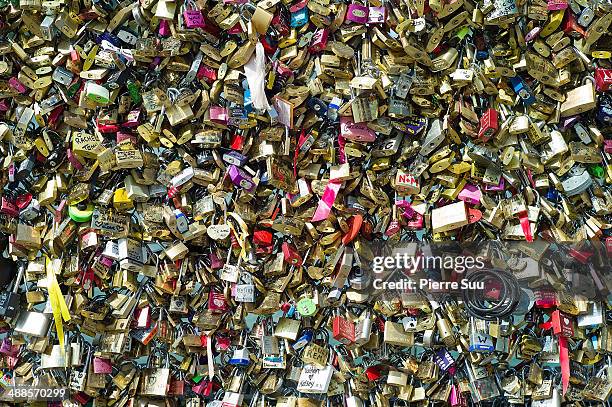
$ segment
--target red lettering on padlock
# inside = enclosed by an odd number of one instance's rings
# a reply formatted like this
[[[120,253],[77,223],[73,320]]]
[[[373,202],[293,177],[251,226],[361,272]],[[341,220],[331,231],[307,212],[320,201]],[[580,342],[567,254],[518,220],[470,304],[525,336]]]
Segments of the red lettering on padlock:
[[[349,345],[355,341],[355,326],[352,322],[341,316],[335,316],[332,324],[333,338],[338,341],[345,345]]]
[[[498,112],[494,109],[488,108],[484,113],[480,120],[480,127],[478,135],[478,138],[486,142],[496,133],[499,128],[498,119]]]
[[[596,68],[595,71],[595,75],[594,75],[596,91],[600,92],[604,92],[609,91],[612,87],[612,69]]]
[[[548,0],[547,3],[547,9],[550,11],[554,11],[563,10],[567,8],[568,4],[566,0]]]

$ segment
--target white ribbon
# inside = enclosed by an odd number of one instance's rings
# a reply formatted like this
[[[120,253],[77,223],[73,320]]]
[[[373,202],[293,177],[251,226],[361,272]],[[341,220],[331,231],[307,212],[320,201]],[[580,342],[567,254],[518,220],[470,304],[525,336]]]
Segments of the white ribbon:
[[[251,94],[251,98],[254,108],[258,110],[269,110],[270,106],[266,96],[264,88],[265,80],[265,55],[263,45],[257,41],[255,53],[251,57],[248,63],[244,66],[244,70],[248,83]]]

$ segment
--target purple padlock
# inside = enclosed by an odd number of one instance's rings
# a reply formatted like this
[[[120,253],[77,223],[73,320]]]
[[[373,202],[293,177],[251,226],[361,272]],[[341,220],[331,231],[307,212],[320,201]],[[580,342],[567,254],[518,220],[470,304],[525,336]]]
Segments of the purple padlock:
[[[383,6],[379,7],[375,7],[371,6],[369,9],[368,15],[368,19],[367,23],[370,24],[381,24],[385,22],[387,17],[387,11],[385,7]]]
[[[228,164],[231,165],[239,166],[240,167],[244,165],[248,161],[248,157],[245,156],[241,154],[236,151],[230,150],[232,151],[227,152],[222,155],[222,160]]]
[[[346,20],[349,21],[360,24],[366,24],[368,21],[369,8],[360,4],[352,3],[348,8],[346,15]]]
[[[484,188],[486,192],[500,192],[505,190],[505,180],[504,178],[500,178],[500,181],[498,185],[494,185],[486,184]]]
[[[255,188],[255,183],[250,175],[240,168],[235,165],[231,165],[228,170],[228,174],[233,184],[240,187],[244,188],[248,192],[253,192]]]
[[[462,200],[465,202],[476,205],[480,203],[481,193],[478,187],[474,185],[470,184],[466,184],[463,189],[458,195],[458,199]]]

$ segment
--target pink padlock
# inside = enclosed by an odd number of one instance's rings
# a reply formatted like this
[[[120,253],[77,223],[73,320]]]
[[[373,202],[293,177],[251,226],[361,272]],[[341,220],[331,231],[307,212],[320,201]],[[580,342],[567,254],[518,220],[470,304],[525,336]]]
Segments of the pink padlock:
[[[94,373],[99,374],[108,374],[112,373],[112,367],[111,360],[109,359],[97,357],[95,356],[93,360],[93,367]]]
[[[474,204],[475,205],[480,203],[481,193],[479,189],[474,185],[470,184],[466,184],[463,189],[458,195],[458,199],[459,199],[470,204]]]
[[[129,140],[134,146],[137,145],[137,137],[129,133],[124,132],[122,131],[118,131],[116,137],[116,143],[120,143],[125,140]]]
[[[196,75],[197,78],[201,80],[205,78],[206,82],[211,83],[213,83],[217,78],[217,71],[212,68],[204,64],[201,64]]]
[[[185,4],[185,9],[183,12],[184,21],[186,27],[190,29],[201,28],[205,28],[205,23],[202,12],[201,10],[197,9],[195,3],[191,1],[187,1]]]
[[[16,91],[22,94],[26,92],[28,90],[27,89],[24,84],[17,79],[17,77],[11,77],[8,81],[9,86],[12,88]]]
[[[604,151],[607,153],[611,154],[612,152],[612,140],[604,140]]]
[[[387,12],[386,7],[382,6],[380,7],[369,7],[368,18],[367,24],[381,24],[385,22],[387,18]]]
[[[98,131],[99,131],[104,134],[117,132],[119,130],[119,126],[116,124],[102,124],[98,123],[97,126]]]
[[[167,37],[171,35],[170,27],[168,21],[163,19],[161,19],[159,25],[159,35],[163,37]]]
[[[399,208],[403,209],[403,216],[408,220],[412,219],[415,215],[416,211],[412,208],[410,202],[409,202],[405,200],[399,200],[395,202],[397,203],[396,204]]]
[[[568,8],[568,2],[565,0],[548,0],[547,3],[547,10],[552,11],[564,10],[564,9]]]
[[[211,252],[209,256],[210,263],[210,267],[214,270],[217,270],[222,268],[223,267],[223,263],[221,259],[213,252]]]
[[[223,124],[227,124],[228,118],[228,113],[226,108],[219,106],[211,106],[209,110],[210,118],[213,121],[218,122]]]
[[[323,28],[317,30],[313,36],[311,41],[311,45],[307,48],[310,53],[317,53],[325,50],[328,40],[329,32],[327,28]]]
[[[78,160],[74,154],[71,149],[67,149],[67,157],[70,162],[77,170],[81,170],[84,168],[80,161]]]
[[[366,24],[368,21],[369,8],[360,4],[352,3],[354,4],[349,5],[346,15],[346,20],[360,24]]]
[[[460,389],[458,385],[452,384],[449,398],[449,402],[451,407],[466,407],[468,406],[466,397],[462,394]]]
[[[346,139],[354,141],[367,142],[372,142],[376,140],[376,133],[372,129],[368,128],[367,123],[354,123],[349,117],[345,116],[341,116],[340,121],[340,129],[342,137]]]
[[[417,212],[415,212],[414,219],[408,221],[406,225],[408,229],[416,230],[421,229],[423,228],[424,220],[424,216]]]

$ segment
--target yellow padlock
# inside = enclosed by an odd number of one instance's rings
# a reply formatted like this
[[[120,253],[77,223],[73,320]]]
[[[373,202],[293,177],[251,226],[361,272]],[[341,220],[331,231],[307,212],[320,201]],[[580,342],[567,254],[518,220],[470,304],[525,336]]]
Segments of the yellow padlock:
[[[119,188],[114,192],[113,201],[113,205],[116,210],[121,211],[131,210],[134,206],[133,202],[128,196],[126,188]]]

